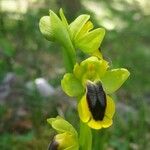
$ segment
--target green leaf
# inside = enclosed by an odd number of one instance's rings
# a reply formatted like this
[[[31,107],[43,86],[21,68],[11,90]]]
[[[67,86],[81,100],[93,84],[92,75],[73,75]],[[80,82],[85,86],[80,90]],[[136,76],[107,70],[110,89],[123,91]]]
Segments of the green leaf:
[[[84,36],[80,38],[75,40],[75,47],[81,50],[86,53],[92,53],[99,48],[101,43],[103,39],[105,34],[105,30],[103,28],[99,28],[94,30],[90,32],[89,32]]]
[[[79,33],[82,28],[86,23],[89,19],[91,17],[88,15],[83,15],[85,14],[81,15],[74,20],[69,26],[71,37],[72,39],[76,38],[77,34]]]
[[[130,74],[128,70],[123,68],[119,68],[121,69],[113,69],[109,71],[107,71],[103,77],[101,79],[102,84],[104,89],[106,92],[106,93],[110,94],[114,92],[120,88],[122,84],[126,81]]]
[[[61,85],[64,92],[68,95],[72,97],[80,96],[84,91],[84,89],[82,85],[78,79],[74,77],[76,76],[72,75],[74,74],[69,73],[65,74],[61,82]]]

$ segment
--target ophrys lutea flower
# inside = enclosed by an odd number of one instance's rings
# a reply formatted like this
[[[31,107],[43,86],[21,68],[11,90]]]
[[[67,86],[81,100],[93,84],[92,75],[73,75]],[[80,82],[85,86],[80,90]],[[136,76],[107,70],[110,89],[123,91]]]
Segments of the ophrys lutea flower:
[[[78,97],[76,98],[80,99],[78,103],[78,108],[79,116],[82,121],[86,123],[92,128],[97,129],[106,128],[112,125],[112,120],[115,110],[115,106],[114,102],[110,96],[109,95],[116,91],[124,82],[128,77],[129,75],[129,71],[123,68],[115,69],[109,69],[109,67],[108,62],[102,59],[98,59],[98,58],[93,56],[83,61],[79,64],[77,63],[74,67],[73,73],[69,73],[65,74],[63,79],[61,83],[62,87],[66,94],[73,97]]]
[[[49,146],[49,150],[77,150],[79,149],[78,138],[78,134],[71,124],[67,122],[67,121],[62,118],[58,116],[59,117],[47,119],[48,123],[50,123],[53,129],[55,129],[57,133],[54,137],[52,141]]]

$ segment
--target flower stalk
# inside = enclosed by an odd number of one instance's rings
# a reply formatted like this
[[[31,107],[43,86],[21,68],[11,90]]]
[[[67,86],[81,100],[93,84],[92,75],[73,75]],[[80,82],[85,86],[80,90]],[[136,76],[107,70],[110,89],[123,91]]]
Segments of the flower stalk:
[[[80,150],[92,150],[92,133],[91,128],[81,121],[80,122],[80,127],[79,140]]]

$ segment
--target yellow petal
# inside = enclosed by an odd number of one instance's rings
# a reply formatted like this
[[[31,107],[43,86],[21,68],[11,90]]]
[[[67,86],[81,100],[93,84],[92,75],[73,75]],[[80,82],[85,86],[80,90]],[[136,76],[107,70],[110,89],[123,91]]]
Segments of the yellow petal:
[[[78,105],[78,110],[80,119],[84,122],[88,122],[91,116],[91,114],[89,110],[88,105],[86,100],[86,96],[84,95],[80,101]]]
[[[88,123],[88,126],[94,129],[101,129],[102,127],[102,121],[95,121],[92,117],[91,119]]]
[[[115,104],[111,97],[107,96],[107,102],[105,116],[107,116],[110,120],[112,118],[115,112]]]
[[[102,122],[102,126],[103,128],[107,128],[111,126],[113,122],[111,118],[110,120],[109,118],[105,116]]]

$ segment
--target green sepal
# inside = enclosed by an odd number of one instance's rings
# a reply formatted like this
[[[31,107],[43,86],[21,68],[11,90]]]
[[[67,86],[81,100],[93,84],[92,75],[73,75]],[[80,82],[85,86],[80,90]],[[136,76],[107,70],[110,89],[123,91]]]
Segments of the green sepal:
[[[83,26],[80,31],[77,35],[74,40],[75,40],[82,37],[92,29],[94,28],[92,27],[94,27],[92,22],[91,21],[87,21]]]
[[[53,140],[58,144],[58,147],[56,147],[60,150],[71,150],[72,147],[72,150],[78,150],[79,148],[78,134],[77,132],[72,125],[61,117],[59,116],[55,117],[57,118],[51,118],[47,119],[47,121],[50,125],[51,123],[52,128],[56,130],[57,134],[55,135]]]
[[[64,92],[71,97],[74,97],[82,95],[84,93],[84,89],[81,83],[73,74],[69,73],[67,73],[67,75],[66,73],[61,81],[61,85]]]
[[[128,70],[123,68],[118,68],[120,69],[113,69],[109,71],[107,71],[103,77],[101,79],[102,84],[104,89],[107,94],[110,94],[114,92],[120,88],[122,84],[126,81],[130,74]]]
[[[75,44],[74,42],[76,48],[81,50],[86,53],[92,53],[99,48],[102,41],[104,37],[105,33],[105,29],[101,28],[97,28],[97,29],[91,31],[86,34],[82,37],[75,40]]]
[[[50,10],[50,16],[45,16],[40,19],[40,23],[39,24],[40,30],[45,37],[50,41],[56,41],[64,47],[68,52],[69,58],[70,56],[73,60],[74,58],[73,62],[74,60],[75,62],[75,51],[71,41],[69,33],[67,27],[67,21],[64,15],[62,10],[60,10],[60,14],[62,19],[61,21],[60,19],[54,12]],[[74,65],[74,62],[73,63]]]
[[[55,39],[57,39],[57,41],[65,47],[66,47],[66,45],[71,43],[69,35],[65,26],[61,20],[59,18],[54,12],[50,10],[50,18],[51,26],[54,36]]]
[[[53,31],[54,37],[58,43],[60,43],[64,48],[66,55],[69,59],[69,63],[71,67],[68,68],[70,69],[66,68],[67,70],[67,72],[71,72],[73,69],[72,67],[74,66],[76,57],[75,50],[72,44],[69,34],[65,25],[64,24],[54,12],[50,10],[50,17],[51,27]]]
[[[69,35],[66,28],[64,24],[60,19],[54,12],[50,10],[50,16],[45,16],[40,19],[40,23],[39,24],[40,30],[42,33],[46,38],[47,39],[51,41],[57,40],[55,41],[57,41],[65,47],[65,46],[69,41],[69,43],[71,42],[70,39]],[[62,11],[60,11],[61,16],[63,16],[63,15]],[[64,22],[64,19],[63,20]]]
[[[46,39],[50,41],[55,41],[54,32],[51,26],[50,16],[45,16],[41,18],[39,23],[39,27],[41,32]]]
[[[91,17],[88,15],[82,14],[84,15],[81,15],[74,20],[69,26],[70,33],[72,41],[74,39],[75,39],[78,34],[89,19]]]
[[[52,128],[53,128],[59,133],[63,133],[65,132],[74,133],[72,134],[77,135],[77,132],[76,131],[71,124],[62,118],[63,117],[58,116],[55,118],[51,118],[47,119],[47,121],[50,125],[51,123]]]

